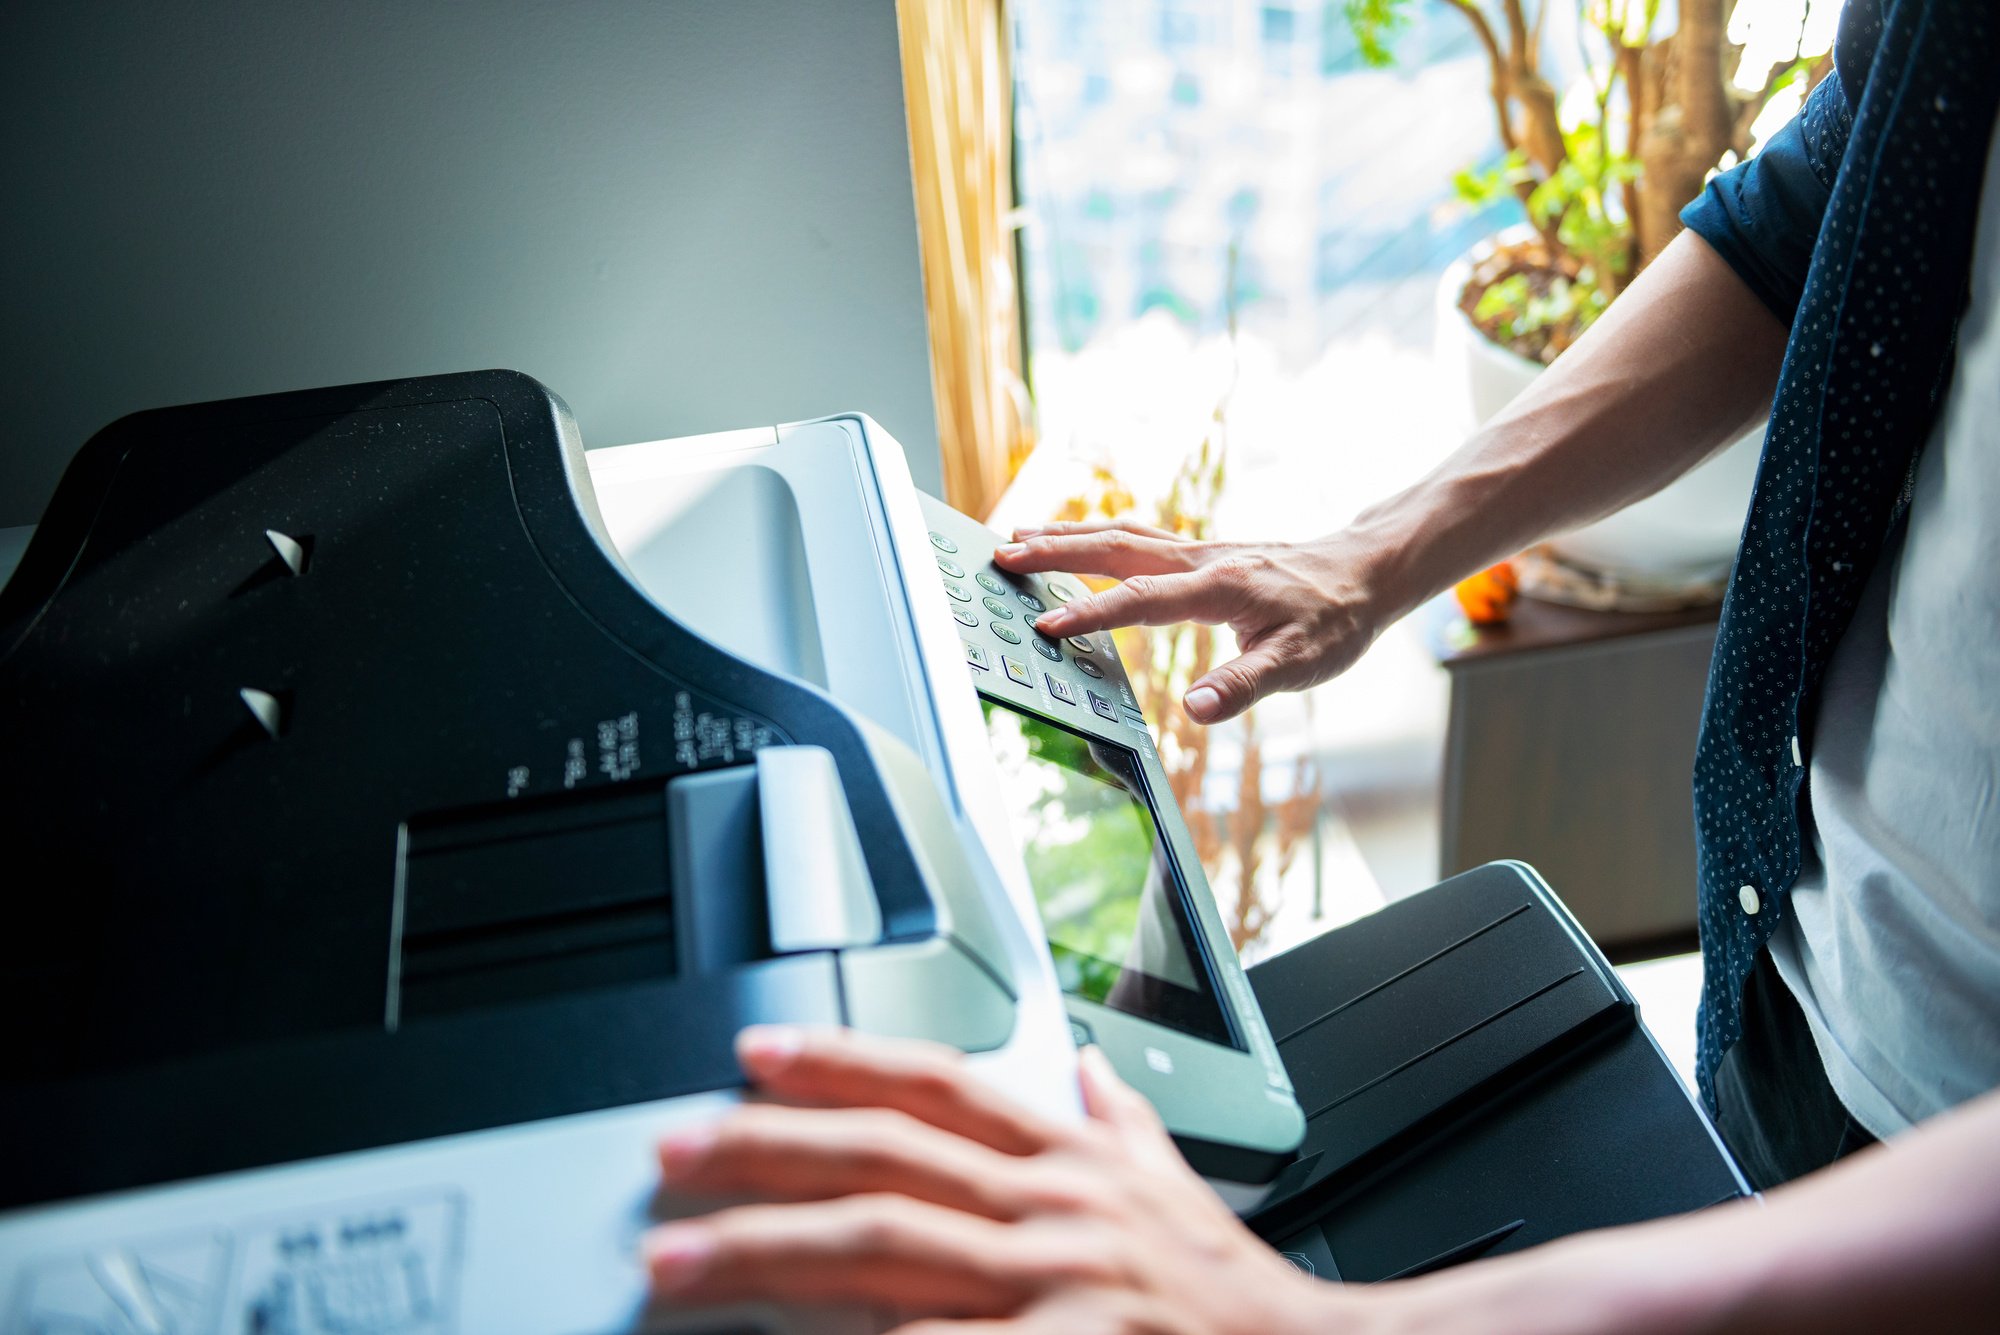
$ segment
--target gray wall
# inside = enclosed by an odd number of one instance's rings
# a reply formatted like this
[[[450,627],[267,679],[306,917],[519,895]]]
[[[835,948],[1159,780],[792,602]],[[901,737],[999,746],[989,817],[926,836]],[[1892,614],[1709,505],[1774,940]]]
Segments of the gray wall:
[[[113,3],[11,0],[0,9],[0,165],[7,203],[0,211],[0,525],[34,522],[72,452],[101,424],[146,406],[397,376],[501,366],[538,376],[571,403],[588,444],[604,445],[858,409],[872,413],[909,448],[919,485],[936,490],[939,468],[892,0],[598,0],[594,3]]]

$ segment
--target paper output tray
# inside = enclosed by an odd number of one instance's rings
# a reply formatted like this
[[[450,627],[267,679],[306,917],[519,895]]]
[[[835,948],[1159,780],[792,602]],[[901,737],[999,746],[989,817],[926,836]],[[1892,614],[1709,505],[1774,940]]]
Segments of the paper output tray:
[[[1253,1224],[1297,1264],[1331,1278],[1370,1281],[1412,1274],[1582,1231],[1691,1210],[1749,1191],[1709,1125],[1640,1022],[1634,1002],[1602,956],[1539,877],[1519,863],[1497,863],[1468,872],[1254,967],[1248,974],[1308,1118],[1305,1143]]]

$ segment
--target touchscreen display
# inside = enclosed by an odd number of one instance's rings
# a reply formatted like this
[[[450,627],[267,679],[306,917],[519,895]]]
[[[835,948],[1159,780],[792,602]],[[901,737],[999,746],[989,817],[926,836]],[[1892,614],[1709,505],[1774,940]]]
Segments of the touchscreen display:
[[[1023,842],[1026,865],[1063,989],[1068,993],[1226,1046],[1234,1046],[1197,946],[1178,877],[1146,802],[1135,753],[982,698],[983,709],[1013,827]]]

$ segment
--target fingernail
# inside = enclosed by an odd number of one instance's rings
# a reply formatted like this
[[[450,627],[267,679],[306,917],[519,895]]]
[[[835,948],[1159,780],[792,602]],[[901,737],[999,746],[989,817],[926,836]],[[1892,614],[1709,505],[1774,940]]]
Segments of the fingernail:
[[[767,1076],[783,1069],[803,1049],[804,1035],[797,1027],[780,1025],[750,1026],[740,1033],[737,1042],[738,1059],[752,1075]]]
[[[1017,543],[1042,532],[1040,527],[1017,527],[1012,532],[1012,537]]]
[[[1215,715],[1221,707],[1221,697],[1214,688],[1206,686],[1197,686],[1189,691],[1184,698],[1184,706],[1189,716],[1197,721],[1205,721]]]
[[[1000,545],[995,550],[995,557],[1007,557],[1011,558],[1019,555],[1025,551],[1025,544],[1017,541]]]
[[[710,1124],[683,1128],[664,1134],[659,1143],[659,1154],[663,1170],[670,1178],[684,1173],[705,1158],[716,1142],[716,1131]]]
[[[701,1274],[714,1254],[715,1246],[711,1232],[697,1225],[678,1223],[657,1228],[647,1236],[644,1245],[645,1260],[656,1290],[673,1291],[685,1287]]]
[[[1101,1078],[1115,1074],[1107,1056],[1100,1047],[1093,1043],[1086,1046],[1080,1051],[1080,1061],[1090,1069],[1090,1074]]]

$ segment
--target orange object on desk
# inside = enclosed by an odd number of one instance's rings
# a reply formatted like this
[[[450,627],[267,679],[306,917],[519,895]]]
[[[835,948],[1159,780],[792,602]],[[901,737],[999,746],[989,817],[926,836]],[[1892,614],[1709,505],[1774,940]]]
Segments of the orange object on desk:
[[[1504,561],[1458,583],[1454,588],[1454,596],[1470,622],[1476,625],[1500,625],[1508,620],[1519,593],[1519,581],[1511,562]]]

